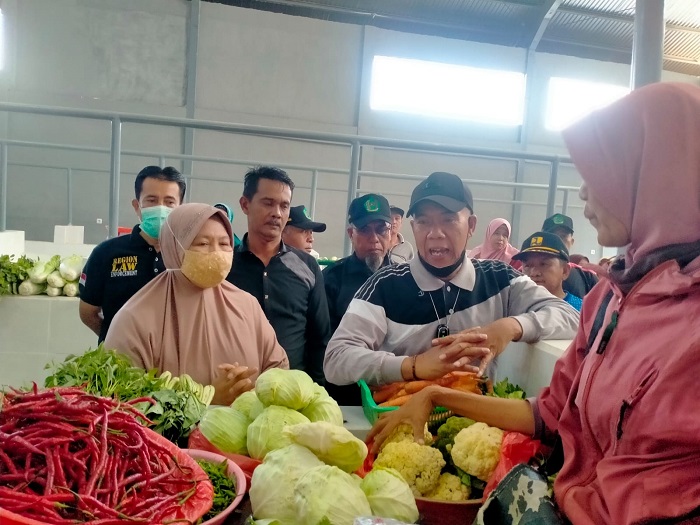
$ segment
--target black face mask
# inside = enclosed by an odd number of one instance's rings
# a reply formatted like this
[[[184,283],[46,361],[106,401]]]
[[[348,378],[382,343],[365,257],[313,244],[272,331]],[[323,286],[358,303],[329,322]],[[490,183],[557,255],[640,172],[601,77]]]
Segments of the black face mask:
[[[452,264],[448,266],[439,268],[431,265],[425,261],[419,253],[418,256],[421,263],[424,267],[430,273],[436,277],[441,278],[446,278],[454,272],[463,264],[466,254],[466,250],[464,250],[459,258]]]

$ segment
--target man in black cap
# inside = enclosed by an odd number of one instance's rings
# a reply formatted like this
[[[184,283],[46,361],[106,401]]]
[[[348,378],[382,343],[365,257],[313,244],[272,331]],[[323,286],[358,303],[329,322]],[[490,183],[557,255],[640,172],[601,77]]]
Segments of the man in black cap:
[[[522,262],[522,272],[529,277],[537,284],[547,289],[551,294],[564,300],[580,312],[582,304],[582,298],[565,291],[562,286],[565,279],[569,276],[571,269],[569,265],[569,251],[559,236],[548,232],[541,231],[533,234],[525,240],[519,253],[512,258]]]
[[[317,257],[318,253],[313,250],[314,232],[318,233],[326,231],[326,223],[315,222],[311,219],[305,206],[300,204],[299,206],[291,207],[288,220],[282,234],[282,241],[288,245],[311,254]]]
[[[576,296],[582,298],[597,284],[598,280],[596,274],[592,271],[587,270],[573,263],[569,263],[571,270],[563,285],[563,290]],[[556,213],[545,220],[542,227],[542,231],[554,234],[562,240],[568,251],[570,251],[574,244],[573,230],[573,222],[571,218],[560,213]]]
[[[414,189],[407,214],[414,217],[411,222],[418,256],[407,264],[392,265],[376,272],[360,289],[354,297],[327,347],[323,368],[329,382],[342,385],[363,379],[370,384],[384,384],[404,380],[435,379],[455,370],[472,371],[482,370],[511,341],[534,342],[542,338],[569,339],[574,338],[578,325],[578,316],[573,308],[503,262],[488,260],[471,260],[466,257],[467,244],[476,226],[472,194],[460,178],[453,174],[438,172],[432,174]],[[480,368],[473,367],[473,360],[480,360]]]
[[[392,263],[401,263],[410,261],[414,256],[414,249],[410,242],[406,241],[404,237],[400,232],[405,212],[402,208],[393,205],[390,207],[391,213],[391,247],[389,256]]]

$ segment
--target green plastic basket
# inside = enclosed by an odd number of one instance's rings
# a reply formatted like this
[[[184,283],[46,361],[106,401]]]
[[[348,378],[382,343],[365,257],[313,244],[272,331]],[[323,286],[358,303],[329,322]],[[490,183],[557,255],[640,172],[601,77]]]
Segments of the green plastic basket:
[[[364,414],[369,422],[373,425],[382,414],[395,410],[400,407],[382,407],[377,405],[372,396],[372,392],[367,384],[363,379],[358,382],[361,391],[362,405]],[[436,407],[429,419],[429,426],[434,423],[441,422],[454,413],[442,407]]]

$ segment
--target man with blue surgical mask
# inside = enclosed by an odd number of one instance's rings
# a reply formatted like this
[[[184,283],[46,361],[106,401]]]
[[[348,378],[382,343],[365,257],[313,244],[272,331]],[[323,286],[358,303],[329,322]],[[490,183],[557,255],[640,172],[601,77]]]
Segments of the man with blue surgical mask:
[[[98,336],[98,343],[103,341],[114,315],[128,300],[156,276],[165,271],[160,252],[159,238],[160,230],[171,211],[183,202],[186,188],[186,181],[179,171],[172,167],[146,166],[137,176],[135,182],[135,195],[132,205],[141,222],[129,234],[107,240],[95,247],[87,262],[80,279],[80,295],[79,314],[82,322]]]

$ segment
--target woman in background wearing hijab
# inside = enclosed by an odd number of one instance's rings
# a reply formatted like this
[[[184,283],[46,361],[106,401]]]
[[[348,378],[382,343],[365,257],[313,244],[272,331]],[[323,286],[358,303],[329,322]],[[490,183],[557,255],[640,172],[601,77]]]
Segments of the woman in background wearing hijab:
[[[589,115],[563,132],[571,157],[584,182],[580,190],[585,215],[597,231],[598,241],[603,246],[627,248],[624,257],[618,257],[609,274],[585,297],[578,336],[556,364],[550,386],[529,402],[471,395],[432,386],[418,393],[403,407],[378,423],[373,430],[375,448],[402,419],[412,422],[418,440],[431,409],[436,405],[502,429],[522,432],[548,441],[557,436],[562,442],[564,461],[553,486],[557,505],[573,525],[624,525],[650,523],[691,524],[700,521],[700,419],[697,406],[697,382],[700,375],[700,144],[700,88],[687,84],[662,83],[643,87],[606,108]]]
[[[473,259],[489,259],[502,261],[507,264],[511,264],[511,258],[520,251],[510,244],[509,240],[511,233],[511,226],[509,222],[502,218],[497,218],[490,222],[486,232],[484,243],[475,247],[469,254],[469,257]]]
[[[223,211],[206,204],[186,204],[174,209],[161,229],[160,244],[166,272],[156,278],[130,299],[115,317],[105,339],[105,345],[131,357],[135,365],[148,369],[155,368],[160,372],[169,371],[174,375],[189,374],[195,381],[215,386],[214,404],[230,404],[237,396],[253,387],[259,372],[274,367],[288,368],[287,355],[277,340],[274,332],[255,298],[224,280],[231,267],[233,254],[231,225]]]

